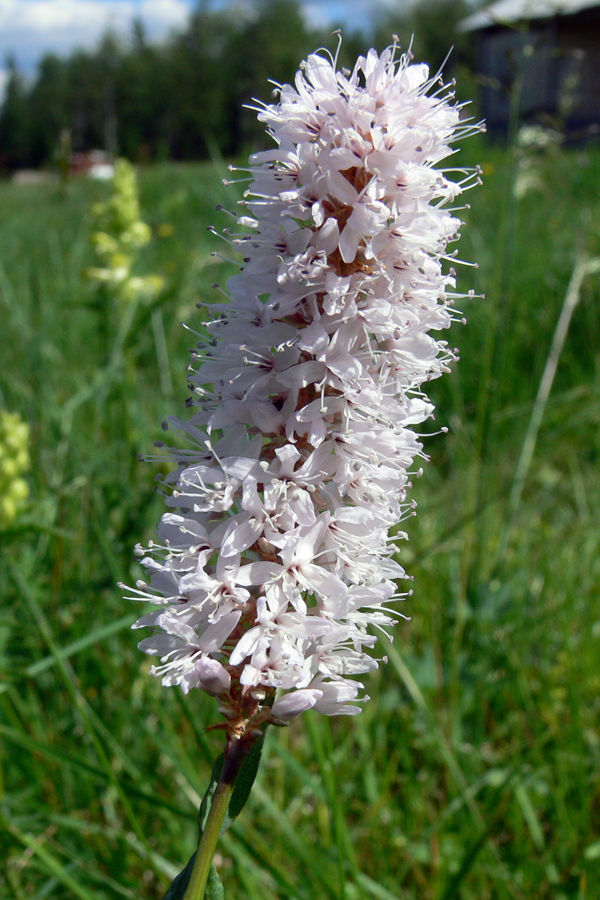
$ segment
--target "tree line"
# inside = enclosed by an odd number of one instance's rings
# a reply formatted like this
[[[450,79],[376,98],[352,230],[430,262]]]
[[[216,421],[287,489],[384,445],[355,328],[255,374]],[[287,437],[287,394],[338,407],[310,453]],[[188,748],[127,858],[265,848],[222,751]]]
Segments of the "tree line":
[[[338,41],[329,28],[325,33],[308,28],[297,0],[257,0],[246,14],[212,10],[204,0],[190,16],[187,26],[158,45],[148,40],[141,20],[134,21],[128,40],[108,31],[94,50],[77,50],[64,57],[49,52],[40,60],[34,80],[27,82],[12,58],[7,61],[8,79],[0,116],[0,168],[5,171],[47,165],[57,156],[61,135],[69,134],[69,144],[75,152],[101,148],[136,161],[203,159],[217,152],[228,157],[265,140],[254,111],[246,107],[255,98],[270,102],[269,79],[281,83],[292,80],[300,60],[319,46],[335,49]],[[373,45],[382,50],[397,32],[405,49],[415,34],[414,53],[434,67],[441,64],[451,43],[457,44],[456,23],[464,16],[464,5],[454,0],[424,0],[408,15],[401,12],[344,35],[339,64],[352,66],[357,55]]]

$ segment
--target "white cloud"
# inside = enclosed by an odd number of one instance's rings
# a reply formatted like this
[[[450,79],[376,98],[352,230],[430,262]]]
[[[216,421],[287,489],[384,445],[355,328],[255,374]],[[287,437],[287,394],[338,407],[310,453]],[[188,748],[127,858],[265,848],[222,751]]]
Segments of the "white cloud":
[[[190,10],[189,5],[181,0],[143,0],[139,5],[139,14],[147,24],[149,28],[161,29],[164,33],[174,27],[180,27],[185,25],[189,16]]]
[[[302,5],[308,24],[313,27],[320,28],[336,25],[346,26],[350,31],[361,30],[369,30],[376,18],[383,11],[398,5],[397,0],[306,0]]]
[[[189,16],[190,5],[182,0],[103,0],[0,0],[0,56],[12,53],[26,70],[31,70],[42,53],[49,51],[67,55],[75,47],[93,46],[108,27],[120,32],[129,32],[134,17],[140,17],[144,22],[148,35],[152,38],[160,38],[174,28],[183,26]]]

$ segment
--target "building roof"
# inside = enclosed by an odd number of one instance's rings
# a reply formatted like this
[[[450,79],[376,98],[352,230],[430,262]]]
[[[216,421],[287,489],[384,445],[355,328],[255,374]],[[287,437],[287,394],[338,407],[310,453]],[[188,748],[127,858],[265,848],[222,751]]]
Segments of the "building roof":
[[[572,15],[585,9],[600,6],[600,0],[498,0],[488,7],[473,14],[461,22],[459,27],[461,31],[474,31],[490,27],[494,25],[509,25],[522,21],[550,18],[557,16]]]

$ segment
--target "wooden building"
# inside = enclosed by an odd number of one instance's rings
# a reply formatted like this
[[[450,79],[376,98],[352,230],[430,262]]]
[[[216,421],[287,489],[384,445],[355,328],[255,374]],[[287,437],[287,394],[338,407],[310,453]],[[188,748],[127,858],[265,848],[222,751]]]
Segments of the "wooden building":
[[[519,97],[520,121],[555,127],[569,135],[581,139],[600,132],[600,0],[499,0],[463,20],[461,30],[471,34],[476,45],[476,66],[481,86],[481,115],[486,119],[489,132],[497,136],[508,133],[512,103]]]

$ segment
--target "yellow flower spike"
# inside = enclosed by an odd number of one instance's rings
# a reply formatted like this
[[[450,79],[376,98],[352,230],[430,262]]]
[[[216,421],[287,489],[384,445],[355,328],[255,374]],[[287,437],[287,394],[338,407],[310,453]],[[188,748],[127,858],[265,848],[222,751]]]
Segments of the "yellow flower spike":
[[[120,304],[134,302],[142,296],[149,298],[159,293],[163,286],[162,278],[154,275],[142,277],[132,275],[137,251],[151,240],[151,229],[140,217],[137,183],[134,167],[127,160],[118,160],[113,181],[113,193],[107,201],[91,208],[96,221],[97,230],[92,234],[91,241],[102,267],[88,267],[83,273],[85,277],[110,290]]]
[[[29,496],[29,490],[27,482],[21,478],[12,480],[9,491],[9,495],[16,504],[19,505]]]
[[[132,224],[128,230],[123,234],[123,241],[139,247],[148,243],[151,238],[151,229],[145,222],[138,220]]]
[[[7,528],[15,519],[21,511],[29,494],[29,489],[27,483],[21,476],[26,472],[30,465],[30,459],[27,445],[29,437],[29,427],[27,423],[23,422],[18,414],[0,410],[0,530]]]
[[[6,457],[0,461],[0,478],[7,482],[9,482],[19,474],[19,469],[17,461],[14,457]]]
[[[92,236],[91,240],[95,250],[99,253],[104,253],[108,254],[118,252],[119,246],[119,242],[112,236],[104,232],[95,232]]]
[[[16,518],[18,510],[14,500],[8,496],[0,497],[0,530],[5,529]]]

